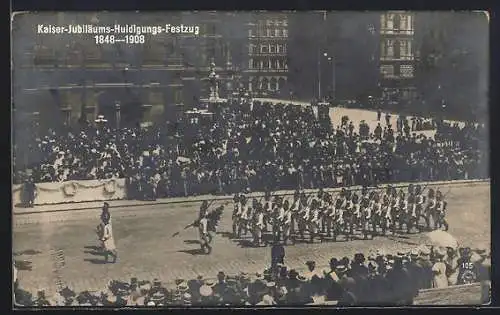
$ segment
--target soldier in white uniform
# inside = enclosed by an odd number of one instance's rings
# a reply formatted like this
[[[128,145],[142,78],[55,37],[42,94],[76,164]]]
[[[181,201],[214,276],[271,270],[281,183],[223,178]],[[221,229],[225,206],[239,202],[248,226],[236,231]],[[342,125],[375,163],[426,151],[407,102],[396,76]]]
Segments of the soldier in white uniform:
[[[239,223],[239,219],[241,215],[241,205],[240,198],[238,194],[235,194],[234,198],[233,199],[234,208],[232,216],[233,225],[232,223],[233,237],[236,238],[237,236]]]
[[[298,213],[300,205],[300,195],[299,191],[296,191],[294,194],[293,200],[290,207],[291,216],[290,231],[291,234],[295,233],[295,227],[298,216]]]
[[[434,228],[436,229],[441,228],[444,226],[446,232],[449,228],[449,226],[445,218],[446,214],[446,208],[447,204],[443,197],[441,193],[437,194],[436,203],[436,209],[435,214],[436,220],[435,218]]]
[[[208,227],[208,219],[206,213],[199,221],[199,226],[198,224],[199,232],[201,249],[208,254],[212,251],[212,247],[210,246],[211,238],[209,234]]]
[[[263,238],[264,218],[264,213],[262,208],[261,205],[257,205],[254,215],[253,224],[254,245],[259,247],[262,246],[263,242]]]
[[[103,220],[104,225],[103,232],[102,241],[104,245],[105,257],[105,261],[107,264],[109,255],[110,255],[114,258],[113,259],[112,263],[115,263],[117,259],[117,251],[113,235],[112,226],[108,218],[106,218],[104,222]]]
[[[248,217],[248,206],[246,197],[243,195],[241,195],[241,210],[239,218],[238,230],[237,233],[238,237],[242,237],[242,231],[245,235],[247,233]]]
[[[427,204],[425,208],[425,215],[427,227],[429,230],[431,227],[431,218],[435,220],[435,215],[434,215],[437,203],[435,194],[433,189],[431,187],[428,192],[428,199]]]

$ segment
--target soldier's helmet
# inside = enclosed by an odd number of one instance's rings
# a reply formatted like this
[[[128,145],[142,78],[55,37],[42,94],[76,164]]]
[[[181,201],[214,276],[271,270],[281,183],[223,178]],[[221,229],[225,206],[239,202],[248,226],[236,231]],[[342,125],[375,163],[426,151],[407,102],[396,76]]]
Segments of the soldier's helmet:
[[[416,194],[420,194],[422,191],[422,190],[421,186],[417,184],[415,187],[415,192]]]
[[[235,202],[238,202],[239,200],[240,199],[238,194],[235,194],[233,198],[234,203]]]
[[[289,208],[289,201],[287,200],[285,200],[283,204],[283,208],[286,210],[290,209]]]
[[[300,196],[300,191],[298,190],[297,189],[294,193],[294,199],[298,199]]]
[[[345,196],[347,192],[346,188],[344,186],[341,191],[341,196]]]
[[[429,198],[433,198],[435,194],[434,189],[430,188],[428,191],[428,196]]]
[[[322,198],[324,193],[323,188],[320,188],[317,195],[318,198]]]
[[[208,201],[206,200],[205,199],[202,203],[202,204],[201,208],[205,209],[208,208]]]
[[[387,194],[391,194],[393,186],[392,188],[392,185],[388,185],[386,188],[386,192]]]
[[[409,184],[408,189],[408,193],[412,194],[414,191],[414,185],[413,184]]]
[[[352,198],[353,203],[358,203],[359,199],[359,196],[355,193],[353,193]]]

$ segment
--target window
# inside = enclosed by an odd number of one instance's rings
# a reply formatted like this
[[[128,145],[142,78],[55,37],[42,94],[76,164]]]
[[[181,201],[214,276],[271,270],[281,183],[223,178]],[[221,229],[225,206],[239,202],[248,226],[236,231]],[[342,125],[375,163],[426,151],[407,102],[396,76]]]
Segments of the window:
[[[411,41],[403,40],[401,40],[399,44],[400,44],[400,53],[401,59],[410,60],[412,59],[411,45]]]
[[[178,89],[176,89],[174,93],[174,102],[175,104],[179,104],[182,103],[182,90]]]
[[[255,48],[257,47],[253,44],[250,44],[249,47],[249,54],[251,54],[255,53]]]
[[[272,25],[272,21],[270,20],[266,20],[266,26],[271,26]]]
[[[268,53],[268,48],[270,48],[266,45],[261,45],[260,50],[261,53]]]
[[[275,36],[278,37],[280,36],[280,29],[275,29]]]
[[[392,65],[381,65],[380,70],[381,75],[385,78],[389,78],[394,76],[394,66]]]
[[[283,64],[283,68],[286,70],[288,70],[287,61],[284,61]]]
[[[283,45],[277,44],[276,47],[276,53],[280,53],[281,51],[281,46]]]
[[[288,22],[285,18],[282,22],[283,26],[288,26]]]
[[[268,60],[268,69],[272,69],[272,64],[271,60]]]
[[[287,51],[287,45],[285,44],[283,44],[282,49],[282,53],[286,53]]]
[[[282,30],[283,37],[288,37],[288,31],[285,29]]]
[[[402,30],[407,30],[407,24],[408,16],[404,14],[403,14],[401,15],[400,16],[400,22],[399,29]]]
[[[162,104],[163,102],[163,95],[161,91],[151,91],[149,95],[149,102],[151,105],[155,105]]]
[[[394,56],[394,41],[392,40],[387,40],[386,43],[386,57],[389,58],[393,58]]]
[[[266,35],[267,37],[271,37],[272,36],[271,33],[271,29],[267,28],[266,31]]]
[[[276,69],[281,69],[280,60],[277,59],[276,62]]]
[[[248,30],[248,35],[249,37],[253,37],[253,30],[251,29]]]
[[[269,45],[269,52],[271,53],[275,53],[276,52],[275,47],[274,45]]]
[[[254,67],[254,61],[251,57],[249,60],[249,67],[248,65],[249,69],[253,69]]]
[[[408,78],[412,78],[414,75],[414,69],[413,65],[401,65],[400,68],[400,73],[401,77]]]
[[[387,14],[386,23],[386,29],[391,30],[395,29],[394,28],[394,14]]]

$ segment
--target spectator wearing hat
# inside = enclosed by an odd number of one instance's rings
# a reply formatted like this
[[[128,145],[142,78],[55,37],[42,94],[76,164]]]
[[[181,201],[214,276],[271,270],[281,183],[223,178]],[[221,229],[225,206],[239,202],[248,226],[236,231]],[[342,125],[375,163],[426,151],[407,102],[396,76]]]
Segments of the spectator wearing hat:
[[[216,283],[215,281],[211,280],[206,280],[204,284],[201,286],[199,291],[201,299],[199,304],[206,306],[212,306],[217,305],[218,301],[214,295],[214,293],[213,289]]]
[[[457,284],[459,271],[458,268],[458,256],[456,251],[452,248],[448,247],[447,249],[446,247],[446,255],[443,262],[445,263],[446,267],[446,273],[448,280],[449,285],[453,285]]]
[[[33,304],[36,306],[41,307],[49,306],[51,305],[47,299],[45,295],[45,291],[43,290],[41,290],[37,292],[37,297]]]
[[[444,262],[444,258],[446,254],[443,248],[435,248],[433,252],[434,262],[432,269],[434,276],[433,275],[432,288],[443,288],[448,287],[448,279],[446,276],[446,265]]]
[[[217,275],[217,282],[213,288],[214,292],[217,296],[224,297],[225,294],[227,290],[226,276],[224,272],[220,271]]]

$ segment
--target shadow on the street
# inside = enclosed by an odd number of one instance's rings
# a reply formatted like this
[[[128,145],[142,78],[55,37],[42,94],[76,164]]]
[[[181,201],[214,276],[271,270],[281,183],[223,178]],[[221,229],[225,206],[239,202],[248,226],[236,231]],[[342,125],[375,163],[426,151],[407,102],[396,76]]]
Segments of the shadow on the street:
[[[14,252],[13,254],[14,256],[29,255],[36,255],[42,253],[41,251],[31,249],[27,249],[29,250],[26,250],[18,252]]]
[[[85,249],[89,249],[91,250],[98,251],[100,248],[97,246],[84,246]]]
[[[20,270],[26,270],[31,271],[32,269],[32,263],[31,261],[21,260],[15,260],[14,263],[17,269]]]
[[[180,252],[192,255],[194,256],[199,255],[205,255],[205,254],[202,249],[192,249],[188,250],[181,250],[177,252]]]
[[[102,252],[98,251],[84,251],[85,254],[90,254],[96,256],[103,256],[106,255]]]
[[[93,259],[85,259],[83,260],[89,262],[93,264],[106,264],[107,262],[102,259],[97,259],[91,258]]]
[[[196,245],[200,244],[199,240],[184,240],[184,243],[189,244],[196,244]]]

